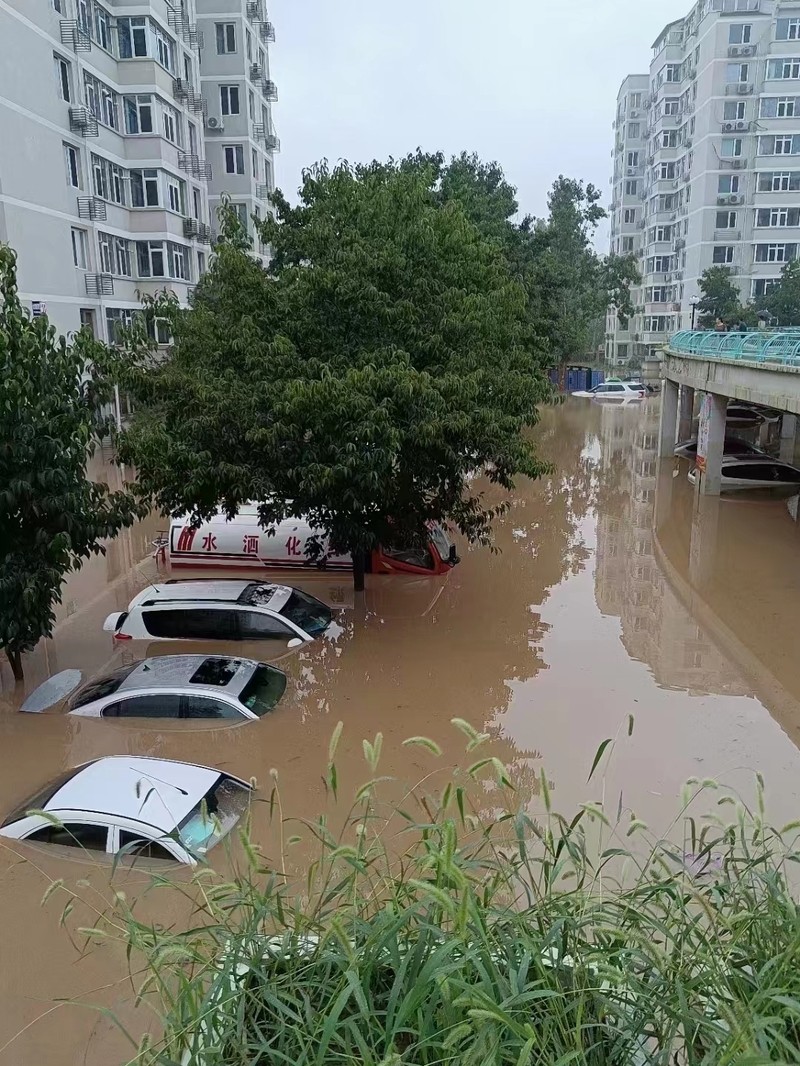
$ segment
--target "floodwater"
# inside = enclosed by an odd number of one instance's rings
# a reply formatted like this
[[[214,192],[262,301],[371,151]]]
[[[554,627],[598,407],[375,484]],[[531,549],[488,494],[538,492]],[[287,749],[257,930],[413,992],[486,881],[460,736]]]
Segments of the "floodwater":
[[[307,578],[303,586],[343,608],[331,636],[279,660],[291,679],[285,700],[267,719],[234,728],[138,727],[132,723],[17,713],[25,692],[56,671],[77,666],[89,674],[131,652],[116,650],[101,621],[157,575],[151,544],[162,521],[154,518],[127,532],[68,581],[55,635],[27,658],[25,690],[16,689],[5,665],[0,681],[0,815],[63,769],[103,754],[136,753],[209,763],[257,782],[267,794],[276,769],[285,814],[310,818],[327,808],[323,779],[329,738],[337,722],[345,724],[337,759],[341,791],[350,793],[371,777],[360,741],[384,733],[381,772],[435,790],[454,765],[472,762],[450,720],[459,716],[490,735],[487,751],[504,761],[519,784],[519,796],[534,815],[540,809],[539,778],[544,770],[556,809],[569,816],[586,799],[606,801],[615,813],[620,800],[661,834],[679,813],[681,787],[689,777],[716,778],[752,798],[756,771],[767,781],[767,814],[781,825],[800,813],[800,656],[796,654],[795,617],[800,581],[800,534],[797,499],[695,500],[682,462],[657,460],[658,398],[623,407],[577,400],[543,411],[536,437],[541,453],[558,465],[554,477],[518,486],[509,511],[496,525],[496,553],[461,545],[462,562],[446,580],[369,577],[365,612],[354,609],[345,576]],[[110,1021],[85,1004],[114,1007],[138,1035],[149,1020],[129,1011],[131,992],[123,951],[114,945],[82,952],[77,926],[95,924],[91,905],[107,891],[110,868],[23,845],[0,847],[0,1066],[46,1062],[51,1066],[97,1066],[126,1061],[132,1051]],[[60,929],[61,900],[40,901],[51,879],[87,880],[83,901]],[[145,914],[164,923],[187,920],[155,894],[144,902]],[[609,737],[617,738],[607,766],[587,783],[594,752]],[[441,759],[401,741],[416,734],[433,738],[443,750]],[[120,875],[129,896],[147,881],[143,870]],[[495,800],[487,782],[474,799],[489,814]],[[245,651],[267,658],[270,649],[261,644]],[[119,473],[107,464],[95,471],[113,479]],[[162,655],[175,647],[161,643],[148,651]],[[267,814],[256,806],[254,831]],[[265,853],[275,844],[264,830]]]

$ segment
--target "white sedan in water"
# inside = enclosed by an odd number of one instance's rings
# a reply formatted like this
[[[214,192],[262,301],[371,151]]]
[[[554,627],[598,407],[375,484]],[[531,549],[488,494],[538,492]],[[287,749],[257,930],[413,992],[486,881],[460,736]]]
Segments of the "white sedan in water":
[[[572,393],[573,397],[605,399],[620,401],[635,399],[644,399],[647,395],[647,390],[642,383],[634,382],[609,381],[596,386],[592,389],[587,391],[577,391]]]
[[[775,488],[800,490],[800,468],[766,457],[751,456],[743,457],[723,456],[721,471],[721,491],[726,492],[768,488]],[[689,482],[694,485],[697,479],[697,468],[693,468],[688,475]]]
[[[168,760],[128,756],[114,756],[99,759],[66,772],[12,811],[0,826],[0,835],[28,842],[54,844],[80,849],[86,853],[127,854],[149,858],[168,859],[194,866],[231,831],[249,807],[252,785],[214,768]]]

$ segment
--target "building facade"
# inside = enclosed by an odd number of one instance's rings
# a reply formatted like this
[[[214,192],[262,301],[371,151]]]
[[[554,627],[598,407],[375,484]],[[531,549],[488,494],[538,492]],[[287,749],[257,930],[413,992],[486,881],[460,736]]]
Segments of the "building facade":
[[[667,25],[653,44],[646,106],[647,115],[645,169],[639,182],[641,245],[637,252],[643,277],[641,303],[626,335],[609,315],[606,354],[613,363],[621,363],[620,346],[638,360],[656,357],[667,337],[676,330],[691,327],[700,276],[711,266],[727,266],[745,302],[763,295],[800,251],[800,2],[796,0],[699,0],[685,18]],[[621,181],[614,168],[612,207],[612,242],[620,238],[624,215]]]
[[[141,297],[167,288],[183,303],[208,264],[215,206],[225,189],[247,216],[258,201],[254,170],[238,171],[240,153],[235,153],[233,174],[227,174],[210,119],[219,111],[221,95],[211,83],[206,94],[201,68],[216,69],[217,43],[214,29],[208,37],[199,27],[195,1],[136,0],[13,0],[0,6],[0,193],[0,239],[17,250],[19,295],[34,315],[45,312],[59,332],[67,334],[88,324],[99,337],[112,342],[141,306]],[[259,35],[263,13],[244,0],[236,0],[234,20]],[[261,167],[262,184],[272,186],[272,168]],[[158,322],[150,326],[160,341]],[[232,6],[219,0],[217,8]]]

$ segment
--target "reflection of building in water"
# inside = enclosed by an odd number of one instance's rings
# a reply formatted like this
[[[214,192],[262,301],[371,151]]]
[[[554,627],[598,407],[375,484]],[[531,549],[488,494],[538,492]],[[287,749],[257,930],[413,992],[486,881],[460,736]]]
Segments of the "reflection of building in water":
[[[601,423],[602,452],[608,485],[599,502],[595,582],[596,603],[603,614],[620,617],[623,644],[630,657],[648,664],[658,684],[697,693],[744,695],[752,694],[729,661],[706,636],[666,582],[655,560],[653,523],[658,466],[657,447],[659,408],[654,402],[645,402],[635,411],[610,408]]]

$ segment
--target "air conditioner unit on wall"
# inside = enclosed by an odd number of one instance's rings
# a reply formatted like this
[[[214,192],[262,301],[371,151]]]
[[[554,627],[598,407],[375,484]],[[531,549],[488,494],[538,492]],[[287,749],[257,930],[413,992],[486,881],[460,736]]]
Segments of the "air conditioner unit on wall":
[[[732,132],[736,129],[735,123],[731,122],[725,122],[722,126],[722,132]]]
[[[206,125],[208,129],[213,130],[220,131],[224,130],[224,124],[222,119],[212,116],[208,116],[206,119]]]

